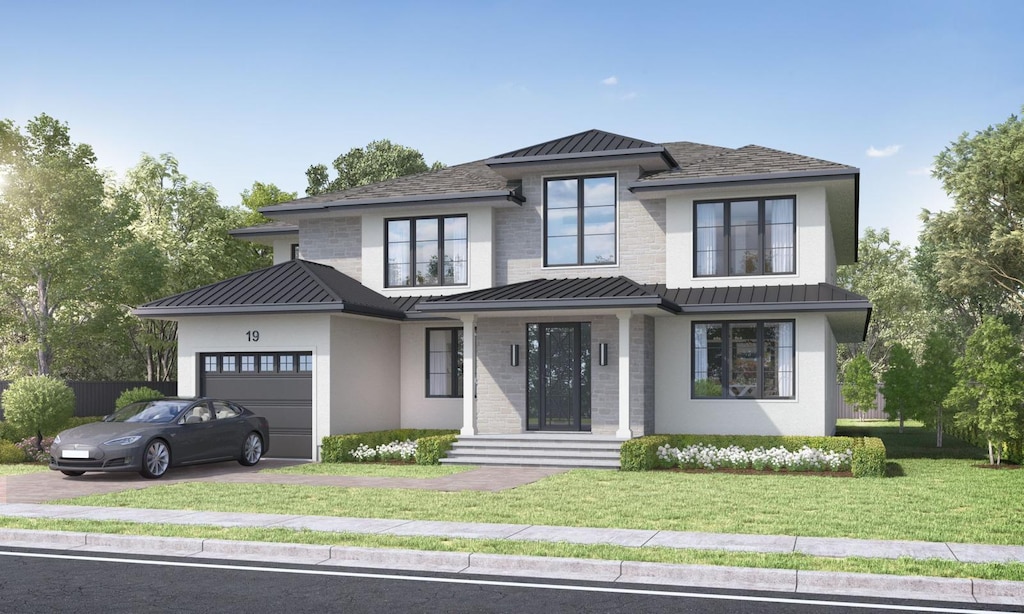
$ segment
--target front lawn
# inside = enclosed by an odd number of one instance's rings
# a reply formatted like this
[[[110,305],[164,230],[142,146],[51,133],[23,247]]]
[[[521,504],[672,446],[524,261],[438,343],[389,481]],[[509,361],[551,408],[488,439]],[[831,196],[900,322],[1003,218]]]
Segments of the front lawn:
[[[873,435],[882,437],[897,454],[890,454],[890,473],[899,477],[858,479],[776,474],[753,475],[701,474],[662,471],[633,473],[593,470],[575,470],[504,492],[444,492],[398,489],[204,483],[189,483],[73,499],[62,503],[93,505],[412,519],[740,533],[1013,544],[1024,544],[1024,523],[1019,522],[1020,493],[1024,491],[1024,470],[980,470],[981,451],[974,449],[974,458],[948,458],[920,443],[929,439],[921,427],[899,436],[893,428],[865,425]],[[968,448],[950,438],[946,445],[960,457]]]
[[[18,464],[0,464],[0,476],[20,475],[30,473],[40,472],[49,470],[47,465],[35,463],[20,463]]]

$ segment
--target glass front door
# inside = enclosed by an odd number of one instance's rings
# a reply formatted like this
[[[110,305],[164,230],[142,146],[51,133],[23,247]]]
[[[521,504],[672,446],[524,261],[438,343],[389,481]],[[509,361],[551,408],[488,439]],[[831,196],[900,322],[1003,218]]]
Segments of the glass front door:
[[[589,323],[527,324],[527,425],[529,430],[556,430],[589,431],[591,427],[591,344]]]

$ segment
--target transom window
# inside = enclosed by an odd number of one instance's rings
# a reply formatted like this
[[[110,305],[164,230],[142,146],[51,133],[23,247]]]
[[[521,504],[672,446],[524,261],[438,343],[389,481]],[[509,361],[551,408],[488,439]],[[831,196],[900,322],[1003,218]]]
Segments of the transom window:
[[[691,388],[693,398],[794,398],[795,382],[794,321],[765,321],[761,322],[718,322],[693,324],[693,352]]]
[[[312,355],[307,353],[273,353],[243,354],[231,353],[229,354],[202,354],[203,371],[207,373],[238,373],[253,374],[292,373],[297,371],[312,372]]]
[[[459,328],[427,329],[427,397],[463,397],[463,329]]]
[[[467,217],[463,215],[398,219],[387,220],[386,287],[394,287],[464,285],[468,283],[468,246]]]
[[[795,273],[795,196],[741,199],[695,203],[695,245],[694,276],[738,276],[784,274]]]
[[[616,264],[616,178],[612,176],[545,179],[545,266],[599,265]]]

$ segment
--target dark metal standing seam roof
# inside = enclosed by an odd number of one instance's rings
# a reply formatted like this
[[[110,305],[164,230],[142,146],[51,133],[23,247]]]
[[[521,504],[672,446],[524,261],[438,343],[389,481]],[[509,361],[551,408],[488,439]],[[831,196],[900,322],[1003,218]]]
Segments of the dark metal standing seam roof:
[[[423,300],[415,306],[422,313],[434,312],[497,311],[543,309],[657,307],[672,312],[678,312],[678,307],[663,297],[646,289],[628,278],[621,276],[606,278],[538,279],[504,286]]]
[[[361,284],[354,279],[328,266],[301,260],[294,260],[144,304],[132,312],[141,317],[254,313],[340,312],[395,319],[404,319],[404,311],[398,308],[388,299]]]
[[[870,301],[865,297],[826,283],[804,285],[753,286],[731,287],[702,287],[671,289],[662,284],[642,286],[646,291],[658,294],[678,305],[683,313],[726,313],[750,311],[818,311],[871,310]]]
[[[656,143],[632,138],[603,131],[593,129],[519,149],[492,157],[494,159],[524,158],[538,156],[564,155],[602,151],[617,151],[660,147]]]

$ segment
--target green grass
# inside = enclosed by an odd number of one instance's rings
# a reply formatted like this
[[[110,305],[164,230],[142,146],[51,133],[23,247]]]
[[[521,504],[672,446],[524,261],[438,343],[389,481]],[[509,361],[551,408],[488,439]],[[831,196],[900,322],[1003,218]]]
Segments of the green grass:
[[[31,473],[46,471],[48,470],[48,466],[44,464],[30,463],[21,463],[19,464],[0,464],[0,477],[12,475],[21,475]]]
[[[411,478],[431,478],[447,476],[471,470],[476,467],[469,466],[432,465],[369,463],[308,463],[277,469],[264,470],[262,473],[330,476],[388,477]]]
[[[123,522],[17,518],[0,516],[0,527],[39,530],[54,530],[117,534],[272,542],[480,553],[654,562],[666,563],[904,575],[974,578],[1024,581],[1024,563],[977,564],[935,560],[849,558],[841,559],[794,554],[766,554],[660,548],[636,548],[607,545],[593,545],[501,540],[485,540],[353,534],[259,528],[234,528],[186,525],[149,525]]]
[[[859,479],[777,474],[748,475],[576,470],[503,492],[442,492],[400,489],[210,483],[188,483],[79,498],[62,502],[87,505],[389,518],[740,533],[1008,544],[1024,545],[1024,524],[1019,521],[1020,493],[1024,491],[1024,470],[1001,471],[977,468],[981,452],[951,438],[942,452],[923,445],[930,437],[920,426],[901,435],[887,426],[866,426],[896,453],[889,463],[891,478]]]

